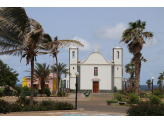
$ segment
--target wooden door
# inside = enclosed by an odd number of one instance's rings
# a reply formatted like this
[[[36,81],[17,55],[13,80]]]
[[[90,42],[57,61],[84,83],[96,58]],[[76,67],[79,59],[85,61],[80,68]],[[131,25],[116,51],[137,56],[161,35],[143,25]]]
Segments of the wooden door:
[[[95,81],[93,83],[93,93],[99,93],[99,82]]]

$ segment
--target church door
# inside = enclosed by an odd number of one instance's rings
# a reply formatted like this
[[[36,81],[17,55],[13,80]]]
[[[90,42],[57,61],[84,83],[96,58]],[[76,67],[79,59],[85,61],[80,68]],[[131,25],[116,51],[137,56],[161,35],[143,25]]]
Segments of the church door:
[[[99,93],[99,82],[95,81],[93,83],[93,93]]]

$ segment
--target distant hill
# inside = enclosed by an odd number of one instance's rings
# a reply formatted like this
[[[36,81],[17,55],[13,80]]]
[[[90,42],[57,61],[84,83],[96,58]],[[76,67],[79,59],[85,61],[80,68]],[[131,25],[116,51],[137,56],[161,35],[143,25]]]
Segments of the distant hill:
[[[16,83],[16,86],[18,86],[22,87],[22,83]]]

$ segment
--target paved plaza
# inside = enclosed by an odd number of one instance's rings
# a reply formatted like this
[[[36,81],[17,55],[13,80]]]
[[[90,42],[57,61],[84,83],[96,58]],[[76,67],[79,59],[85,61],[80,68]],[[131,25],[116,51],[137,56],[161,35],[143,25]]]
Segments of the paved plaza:
[[[78,98],[77,105],[78,110],[68,110],[64,111],[60,110],[56,111],[42,111],[24,112],[13,112],[6,114],[0,114],[0,116],[38,116],[125,116],[127,111],[129,107],[127,106],[112,106],[107,105],[106,100],[108,99],[112,99],[113,97],[113,93],[101,93],[95,94],[91,93],[90,96],[91,97],[85,98],[85,97],[83,93],[78,93],[77,100]],[[50,99],[59,102],[68,102],[74,105],[75,107],[75,93],[70,93],[69,97],[39,97],[35,98],[34,96],[34,100],[40,102],[43,100],[48,100]],[[10,104],[15,102],[18,99],[15,97],[4,97],[2,98],[10,103]]]

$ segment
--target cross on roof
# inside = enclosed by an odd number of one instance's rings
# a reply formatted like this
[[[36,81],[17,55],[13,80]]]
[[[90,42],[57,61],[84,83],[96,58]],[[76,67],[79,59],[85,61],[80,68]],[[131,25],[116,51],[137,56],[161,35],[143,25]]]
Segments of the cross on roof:
[[[98,46],[97,45],[96,43],[94,46],[96,50]]]

